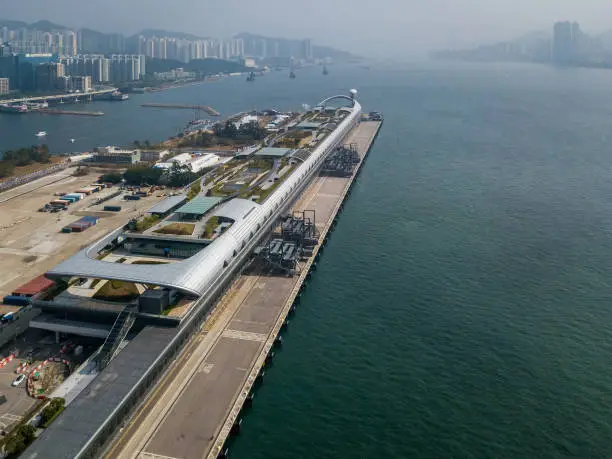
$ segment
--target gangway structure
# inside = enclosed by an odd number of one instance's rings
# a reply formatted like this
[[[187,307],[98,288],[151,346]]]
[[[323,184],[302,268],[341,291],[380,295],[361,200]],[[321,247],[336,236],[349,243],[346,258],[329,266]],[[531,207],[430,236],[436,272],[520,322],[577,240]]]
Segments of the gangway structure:
[[[346,177],[350,177],[353,173],[355,167],[360,161],[356,145],[352,144],[339,147],[324,161],[321,171],[321,175],[325,176]]]
[[[123,340],[124,340],[135,321],[135,317],[134,306],[128,305],[119,313],[106,339],[101,348],[97,358],[98,366],[98,370],[101,371],[107,366],[114,356]]]
[[[313,248],[318,242],[318,235],[315,223],[315,217],[316,215],[314,210],[307,210],[303,211],[296,211],[282,219],[280,224],[273,233],[262,246],[258,247],[255,251],[256,256],[267,265],[281,272],[292,275],[300,272],[300,268],[299,261],[305,256],[312,253]]]

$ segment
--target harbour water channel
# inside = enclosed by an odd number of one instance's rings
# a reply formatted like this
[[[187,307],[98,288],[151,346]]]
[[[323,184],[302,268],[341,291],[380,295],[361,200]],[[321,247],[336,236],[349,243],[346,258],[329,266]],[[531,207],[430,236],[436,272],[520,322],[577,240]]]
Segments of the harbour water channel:
[[[278,71],[247,84],[242,77],[133,97],[127,102],[97,102],[86,107],[107,113],[102,118],[0,115],[0,150],[32,144],[37,131],[46,130],[52,151],[81,151],[102,145],[161,140],[176,133],[195,113],[139,107],[144,102],[208,104],[225,115],[256,108],[300,109],[302,105],[356,87],[365,110],[382,110],[386,121],[284,339],[231,452],[234,458],[420,457],[505,458],[610,457],[612,316],[609,300],[612,295],[612,130],[612,72],[524,65],[400,64],[382,63],[366,69],[359,65],[329,67],[330,75],[322,76],[320,68],[304,69],[294,81]]]

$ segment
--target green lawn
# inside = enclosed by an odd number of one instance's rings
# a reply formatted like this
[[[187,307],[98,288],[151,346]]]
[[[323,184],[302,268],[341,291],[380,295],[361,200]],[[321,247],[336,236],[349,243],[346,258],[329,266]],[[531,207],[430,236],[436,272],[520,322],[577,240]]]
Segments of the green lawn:
[[[154,233],[166,234],[175,235],[192,235],[195,228],[195,224],[187,223],[172,223],[154,231]]]
[[[204,231],[201,237],[201,238],[206,239],[210,239],[212,236],[214,229],[218,226],[219,222],[219,218],[216,216],[211,216],[206,223]]]

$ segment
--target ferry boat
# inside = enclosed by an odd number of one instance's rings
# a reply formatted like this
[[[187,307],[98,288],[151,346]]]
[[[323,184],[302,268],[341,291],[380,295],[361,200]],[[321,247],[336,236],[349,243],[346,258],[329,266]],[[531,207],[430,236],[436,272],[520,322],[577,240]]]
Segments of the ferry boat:
[[[1,105],[0,106],[0,112],[11,113],[26,113],[28,112],[28,108],[26,104],[19,104],[15,105],[9,104],[3,104]]]
[[[129,96],[118,91],[116,91],[110,94],[110,100],[115,101],[124,101],[129,99]]]

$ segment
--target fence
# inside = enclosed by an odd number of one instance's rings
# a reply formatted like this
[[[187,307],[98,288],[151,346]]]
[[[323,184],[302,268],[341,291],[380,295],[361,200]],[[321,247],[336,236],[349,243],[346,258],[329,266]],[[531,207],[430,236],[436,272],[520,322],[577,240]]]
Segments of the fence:
[[[65,169],[69,167],[71,163],[70,161],[64,161],[64,162],[56,164],[47,168],[22,176],[18,177],[14,177],[4,181],[0,182],[0,192],[14,187],[19,186],[32,181],[39,178],[58,172]]]

